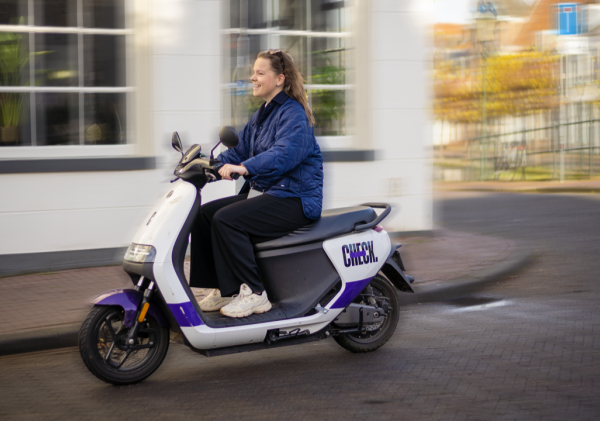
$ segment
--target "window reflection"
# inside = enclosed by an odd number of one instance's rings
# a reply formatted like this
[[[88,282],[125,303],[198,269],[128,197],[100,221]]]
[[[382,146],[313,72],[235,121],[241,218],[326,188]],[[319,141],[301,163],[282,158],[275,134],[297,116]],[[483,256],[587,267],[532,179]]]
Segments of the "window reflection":
[[[311,16],[312,30],[320,32],[343,32],[347,30],[345,27],[345,1],[333,0],[311,0]]]
[[[310,93],[312,100],[312,108],[316,122],[315,127],[315,136],[346,135],[346,92],[343,90],[312,90]]]
[[[84,86],[103,86],[108,87],[125,86],[125,37],[121,36],[105,35],[84,35]]]
[[[126,143],[126,94],[122,93],[113,94],[103,93],[95,93],[91,94],[84,94],[85,136],[85,143],[94,145],[107,144],[121,144]]]
[[[0,24],[6,24],[15,25],[19,24],[24,25],[28,24],[28,4],[27,0],[0,0]]]
[[[346,84],[346,71],[345,67],[346,55],[346,50],[344,46],[344,39],[338,38],[312,38],[312,78],[311,83],[318,84]]]
[[[70,26],[72,27],[77,26],[77,0],[34,0],[34,25],[43,26],[65,27]]]
[[[28,85],[30,76],[29,65],[29,34],[5,32],[0,32],[0,86],[21,86]]]
[[[87,28],[100,28],[121,29],[125,28],[124,13],[124,0],[85,0],[83,3],[83,25]]]
[[[36,53],[35,60],[36,84],[40,86],[78,86],[77,34],[35,34],[35,39]]]
[[[72,145],[79,144],[79,94],[75,93],[36,93],[36,127],[37,145]]]

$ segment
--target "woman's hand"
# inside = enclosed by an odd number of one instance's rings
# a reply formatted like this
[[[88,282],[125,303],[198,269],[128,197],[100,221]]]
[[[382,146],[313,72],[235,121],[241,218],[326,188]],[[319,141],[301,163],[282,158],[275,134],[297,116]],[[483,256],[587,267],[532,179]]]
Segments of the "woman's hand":
[[[228,180],[232,180],[231,174],[236,173],[237,173],[241,176],[245,175],[248,173],[247,169],[243,166],[238,166],[229,164],[225,164],[225,165],[218,170],[218,171],[222,178]]]

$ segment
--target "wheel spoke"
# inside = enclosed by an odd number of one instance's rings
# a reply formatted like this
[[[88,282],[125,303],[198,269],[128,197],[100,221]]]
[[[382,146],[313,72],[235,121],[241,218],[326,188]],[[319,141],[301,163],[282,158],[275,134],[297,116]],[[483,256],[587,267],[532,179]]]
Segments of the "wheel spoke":
[[[123,359],[117,365],[113,365],[113,367],[118,368],[116,369],[121,368],[121,367],[125,362],[129,356],[134,350],[132,349],[127,349],[126,353]]]
[[[113,341],[110,346],[110,347],[105,356],[104,360],[108,363],[112,365],[110,361],[110,357],[115,346],[115,340],[113,340]]]
[[[112,313],[107,316],[104,321],[104,327],[110,334],[112,341],[108,350],[105,355],[104,359],[109,365],[114,366],[114,365],[110,359],[112,355],[120,334],[124,330],[124,325],[116,332],[113,326],[113,321],[117,318],[116,322],[120,322],[118,314]]]

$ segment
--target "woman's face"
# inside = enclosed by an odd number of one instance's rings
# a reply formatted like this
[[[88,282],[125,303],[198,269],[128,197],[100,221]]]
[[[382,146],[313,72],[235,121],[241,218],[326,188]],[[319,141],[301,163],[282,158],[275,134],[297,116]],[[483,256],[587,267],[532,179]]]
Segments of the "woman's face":
[[[267,59],[259,58],[255,61],[254,68],[254,73],[251,80],[254,85],[253,91],[253,95],[264,99],[268,102],[278,94],[283,88],[283,84],[285,77],[282,75],[276,75],[274,71],[271,68],[270,63]]]

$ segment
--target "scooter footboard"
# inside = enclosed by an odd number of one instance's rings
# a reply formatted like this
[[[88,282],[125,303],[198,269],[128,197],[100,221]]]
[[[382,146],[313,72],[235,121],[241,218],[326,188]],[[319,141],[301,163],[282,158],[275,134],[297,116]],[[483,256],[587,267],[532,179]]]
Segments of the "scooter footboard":
[[[120,306],[124,311],[124,324],[127,328],[133,326],[138,309],[143,297],[143,292],[130,289],[117,289],[105,292],[91,302],[96,306]],[[154,318],[162,327],[170,327],[167,319],[158,305],[154,302],[149,306],[148,314]]]

